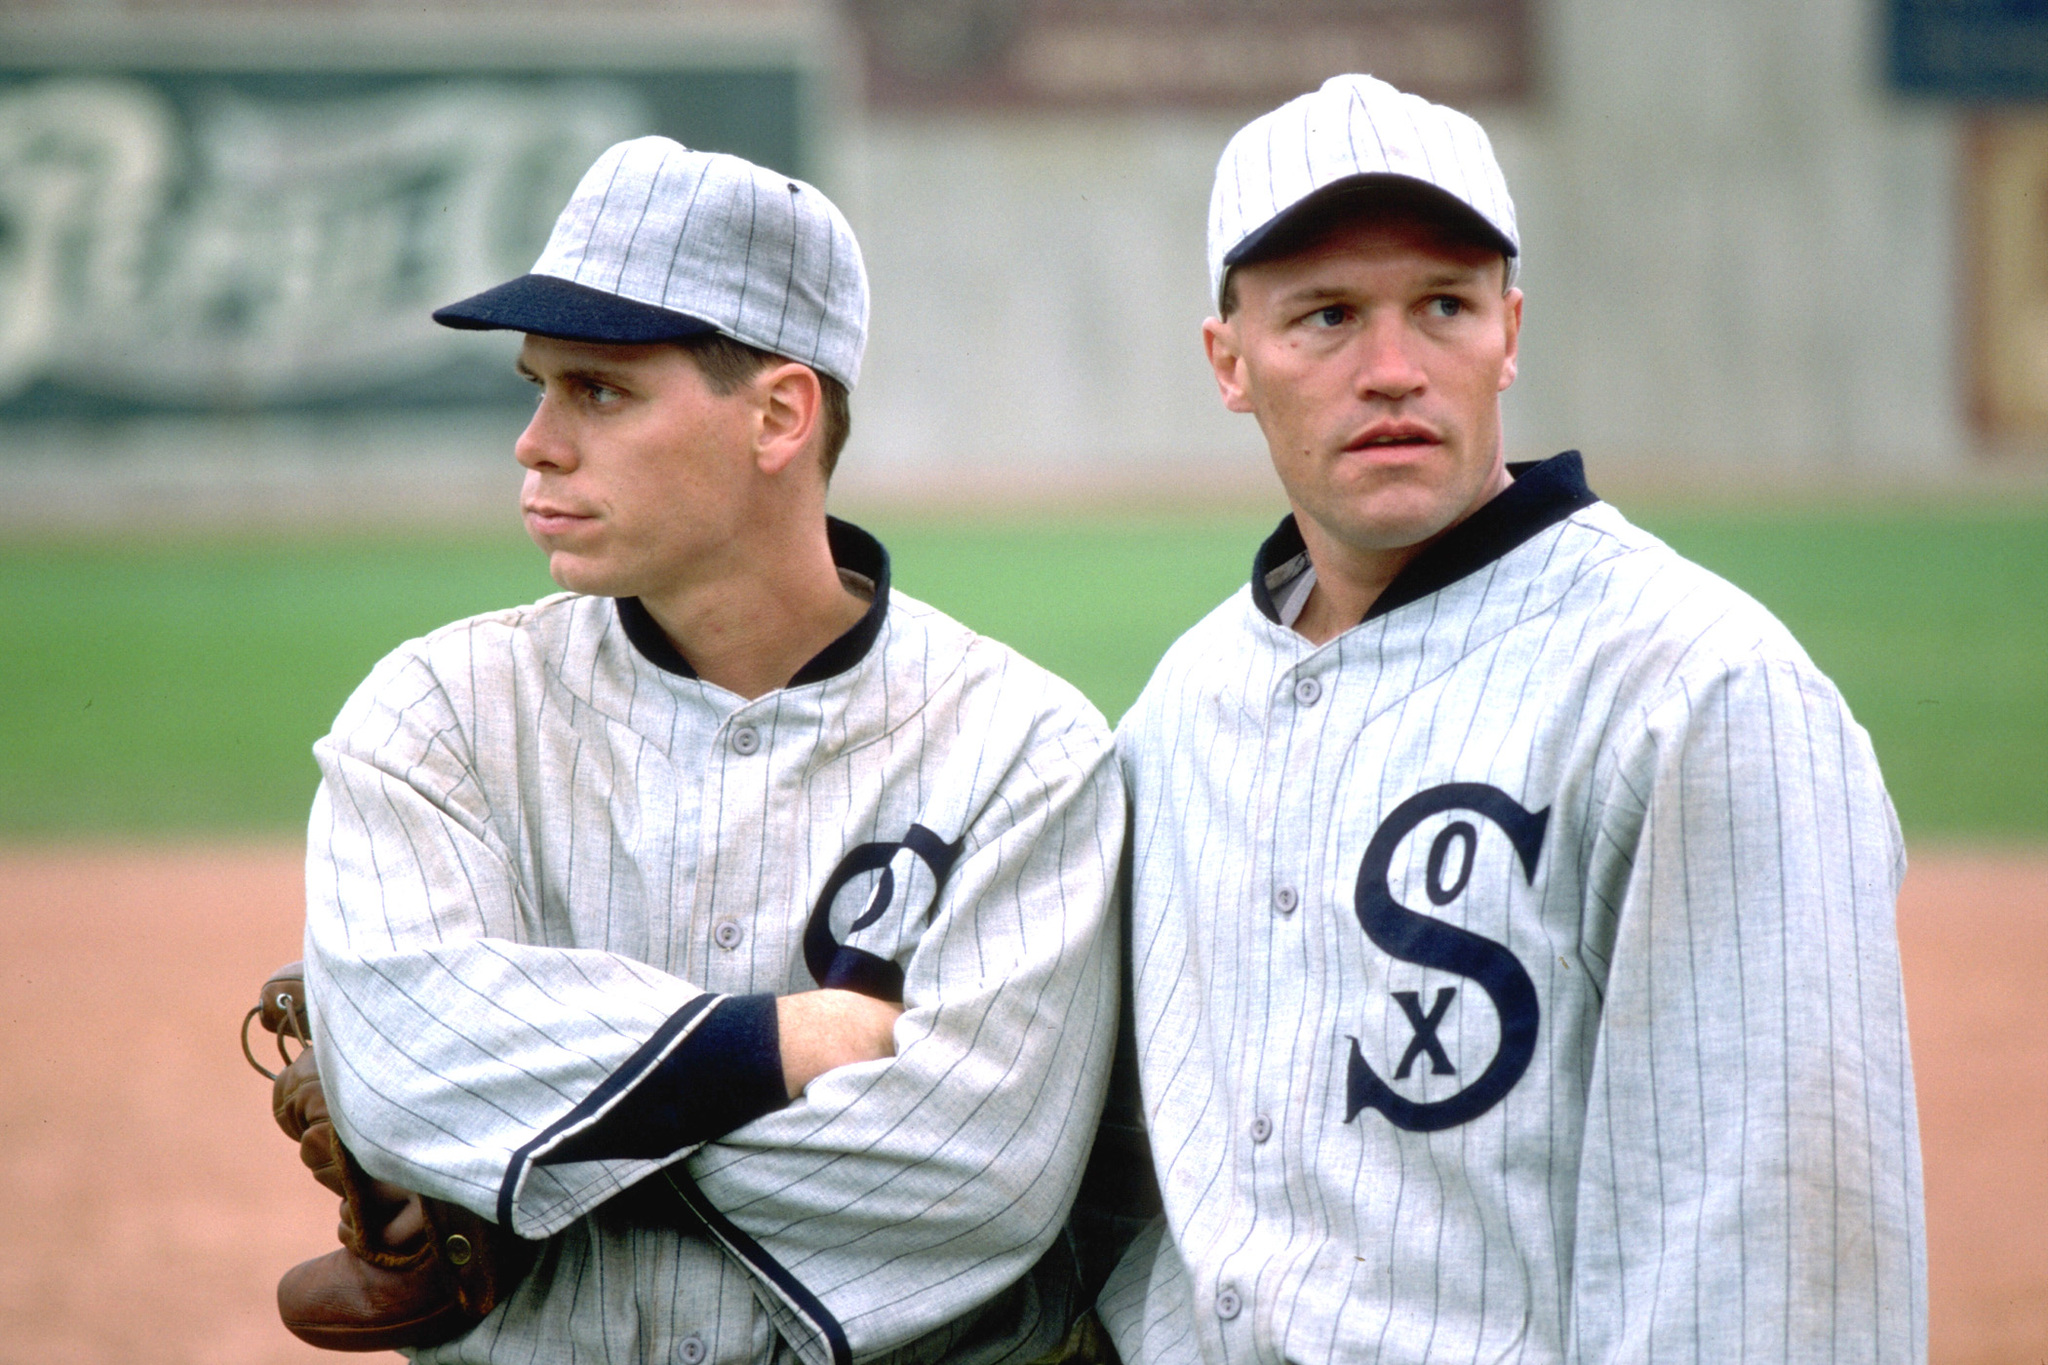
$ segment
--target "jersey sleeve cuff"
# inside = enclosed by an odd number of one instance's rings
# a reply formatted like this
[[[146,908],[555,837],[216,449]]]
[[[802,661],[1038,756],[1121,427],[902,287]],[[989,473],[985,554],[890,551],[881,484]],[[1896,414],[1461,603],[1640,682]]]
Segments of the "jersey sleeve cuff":
[[[587,1125],[547,1149],[534,1163],[545,1166],[597,1161],[664,1160],[685,1149],[711,1141],[788,1103],[781,1061],[775,996],[761,994],[721,998],[683,1039],[656,1060],[636,1055],[620,1072],[639,1072],[627,1089]]]

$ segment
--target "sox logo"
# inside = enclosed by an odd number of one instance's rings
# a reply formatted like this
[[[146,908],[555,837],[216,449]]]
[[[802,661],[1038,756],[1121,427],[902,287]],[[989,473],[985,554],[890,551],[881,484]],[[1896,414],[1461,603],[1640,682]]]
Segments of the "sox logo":
[[[1388,875],[1394,853],[1403,840],[1429,817],[1448,812],[1469,812],[1495,824],[1506,834],[1532,884],[1548,823],[1549,809],[1531,813],[1500,789],[1478,783],[1453,783],[1426,789],[1397,805],[1374,833],[1362,861],[1355,890],[1355,911],[1367,939],[1395,959],[1465,977],[1486,993],[1499,1017],[1500,1037],[1494,1056],[1475,1081],[1442,1101],[1414,1102],[1394,1092],[1364,1059],[1356,1037],[1350,1038],[1346,1124],[1371,1107],[1403,1131],[1434,1132],[1469,1122],[1499,1103],[1522,1077],[1534,1055],[1540,1012],[1534,985],[1518,959],[1504,945],[1400,904],[1390,891]],[[1433,841],[1426,863],[1426,892],[1433,906],[1448,906],[1466,887],[1472,874],[1479,832],[1471,821],[1457,820],[1444,827]],[[1436,1034],[1459,989],[1444,987],[1426,1014],[1416,991],[1392,993],[1415,1032],[1393,1078],[1405,1080],[1418,1060],[1428,1057],[1433,1075],[1456,1074]]]
[[[831,925],[831,913],[838,896],[856,877],[879,870],[880,875],[863,910],[846,930],[849,938],[879,922],[897,898],[898,880],[894,865],[906,855],[929,870],[931,885],[923,920],[928,923],[937,908],[938,897],[964,846],[964,837],[949,843],[924,826],[912,823],[901,841],[863,843],[847,853],[826,881],[805,928],[803,943],[806,965],[819,986],[855,990],[895,1004],[903,1001],[903,968],[892,959],[836,940]],[[908,895],[910,880],[906,863],[904,889]],[[903,920],[908,921],[911,907],[906,904]]]

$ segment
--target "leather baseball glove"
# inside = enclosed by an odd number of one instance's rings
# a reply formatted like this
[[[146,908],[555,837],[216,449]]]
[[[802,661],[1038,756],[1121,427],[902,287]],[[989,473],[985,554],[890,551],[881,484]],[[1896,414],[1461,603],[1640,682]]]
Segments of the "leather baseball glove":
[[[539,1244],[520,1239],[466,1209],[376,1179],[364,1171],[333,1129],[321,1084],[305,1000],[302,965],[292,962],[265,981],[257,1005],[243,1021],[243,1050],[253,1066],[273,1081],[273,1114],[284,1132],[299,1143],[301,1159],[319,1183],[340,1197],[339,1249],[297,1265],[282,1276],[276,1292],[280,1317],[292,1334],[319,1348],[341,1351],[378,1351],[439,1344],[467,1332],[515,1288],[532,1264]],[[274,1072],[258,1061],[249,1046],[248,1023],[254,1019],[275,1036],[284,1067]],[[296,1056],[287,1048],[287,1038],[300,1042]]]

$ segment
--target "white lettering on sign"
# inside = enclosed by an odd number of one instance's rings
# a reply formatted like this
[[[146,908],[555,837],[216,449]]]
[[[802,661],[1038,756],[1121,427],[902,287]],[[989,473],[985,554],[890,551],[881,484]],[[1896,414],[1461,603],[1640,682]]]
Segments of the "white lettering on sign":
[[[245,407],[341,398],[412,377],[462,355],[462,338],[430,323],[431,309],[527,270],[579,175],[603,148],[648,126],[641,99],[623,82],[432,81],[317,102],[265,101],[225,87],[183,109],[143,79],[52,79],[0,90],[0,404],[42,379],[96,395],[154,404]]]

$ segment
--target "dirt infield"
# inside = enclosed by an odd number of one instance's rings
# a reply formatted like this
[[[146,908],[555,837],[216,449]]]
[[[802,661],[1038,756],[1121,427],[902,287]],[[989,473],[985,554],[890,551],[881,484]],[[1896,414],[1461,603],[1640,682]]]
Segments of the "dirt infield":
[[[0,1325],[0,1365],[280,1365],[335,1358],[298,1345],[275,1323],[271,1287],[284,1267],[332,1246],[333,1202],[306,1177],[268,1116],[268,1087],[240,1058],[233,1032],[265,972],[299,953],[299,851],[286,846],[0,851]],[[1900,913],[1923,1123],[1931,1262],[1932,1359],[1940,1365],[2033,1365],[2048,1335],[2048,1022],[2036,983],[2048,977],[2048,856],[1924,850],[1916,854]]]

